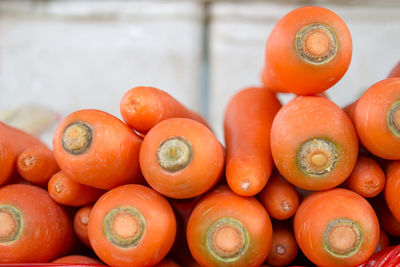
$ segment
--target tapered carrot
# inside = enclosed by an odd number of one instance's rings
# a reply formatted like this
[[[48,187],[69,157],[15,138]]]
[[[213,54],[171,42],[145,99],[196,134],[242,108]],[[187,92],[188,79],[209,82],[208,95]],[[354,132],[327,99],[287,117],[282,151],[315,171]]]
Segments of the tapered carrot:
[[[89,239],[93,249],[102,261],[111,266],[153,266],[162,260],[171,248],[173,244],[176,232],[176,222],[173,210],[166,199],[150,188],[140,185],[124,185],[113,189],[104,194],[95,204],[90,214],[88,227]]]
[[[382,158],[393,160],[400,159],[400,102],[399,98],[400,92],[400,78],[389,78],[376,83],[367,89],[355,105],[353,120],[355,126],[360,140],[365,148],[375,155]]]
[[[226,109],[224,121],[225,139],[227,150],[226,175],[227,180],[230,187],[235,193],[245,196],[252,196],[260,192],[267,182],[273,168],[273,164],[270,147],[270,132],[273,119],[275,115],[281,107],[281,105],[275,94],[267,90],[260,88],[247,88],[236,94],[230,101]]]
[[[388,233],[393,236],[400,237],[400,222],[396,220],[392,213],[389,209],[384,199],[378,197],[374,206],[379,219],[380,224],[383,229]]]
[[[366,156],[359,155],[357,162],[350,176],[345,180],[345,186],[349,189],[357,193],[366,198],[373,197],[377,195],[384,189],[385,183],[385,175],[382,169],[378,163],[374,160]]]
[[[400,61],[397,65],[396,64],[394,68],[393,68],[388,76],[388,78],[391,78],[400,77]]]
[[[193,256],[200,265],[209,267],[216,266],[246,266],[248,267],[261,265],[266,258],[270,250],[272,242],[272,227],[270,219],[267,213],[263,207],[255,198],[239,196],[235,194],[225,186],[218,186],[200,200],[194,209],[190,217],[187,229],[187,238],[189,247]]]
[[[7,135],[8,140],[11,144],[13,148],[16,155],[17,155],[23,150],[28,147],[39,145],[45,146],[45,144],[37,138],[23,131],[0,122],[0,124],[4,126],[5,131]]]
[[[20,175],[26,180],[34,184],[41,185],[47,185],[48,182],[52,175],[59,171],[59,167],[54,157],[53,153],[50,149],[45,146],[39,145],[35,145],[37,146],[28,147],[19,154],[17,158],[17,169]]]
[[[103,266],[101,262],[97,260],[86,256],[80,255],[68,255],[70,256],[65,256],[57,259],[51,262],[51,263],[58,264],[83,264],[92,266],[95,265],[99,265]]]
[[[294,99],[284,106],[277,114],[273,122],[271,130],[271,149],[274,162],[278,170],[288,181],[301,188],[309,190],[324,190],[332,188],[342,183],[350,174],[356,163],[358,152],[358,139],[353,125],[343,110],[339,108],[336,104],[325,98],[314,96],[301,96]]]
[[[390,245],[390,241],[388,236],[384,230],[380,229],[380,231],[379,240],[375,250],[374,253],[376,253],[386,248]]]
[[[15,161],[16,159],[16,155],[7,135],[5,126],[4,124],[0,122],[0,146],[1,150],[0,157],[0,186],[7,182],[11,177],[14,172]]]
[[[0,262],[5,263],[48,262],[67,253],[72,247],[74,239],[72,223],[69,217],[64,209],[53,201],[45,190],[35,186],[29,185],[16,184],[5,186],[0,189]]]
[[[97,110],[80,110],[70,114],[60,122],[55,132],[53,139],[53,143],[54,155],[59,166],[67,176],[79,183],[102,189],[110,189],[119,185],[138,182],[139,176],[139,168],[138,159],[141,140],[130,128],[117,118],[105,112]]]
[[[166,258],[156,265],[154,266],[157,267],[179,267],[181,266],[172,260],[167,258]]]
[[[49,193],[53,200],[61,204],[69,206],[75,206],[75,207],[87,205],[95,202],[105,191],[100,189],[77,183],[66,175],[63,171],[59,171],[51,177],[48,183],[48,189]]]
[[[348,68],[352,57],[352,42],[350,33],[344,21],[335,13],[325,8],[312,6],[295,9],[280,19],[273,29],[267,41],[265,56],[265,68],[263,72],[263,80],[267,88],[280,92],[291,92],[300,95],[316,94],[326,90],[335,84],[344,75]]]
[[[394,161],[390,162],[386,169],[386,175],[387,179],[384,194],[387,205],[393,215],[396,219],[396,220],[400,222],[400,206],[399,204],[400,200],[400,196],[399,192],[400,188],[400,161]]]
[[[265,208],[270,216],[275,219],[280,220],[285,220],[293,216],[298,208],[299,202],[299,197],[297,192],[294,186],[285,180],[277,173],[273,173],[265,188],[261,192],[258,197],[261,203]]]
[[[120,104],[120,111],[123,119],[130,127],[141,133],[145,134],[154,126],[165,119],[179,117],[193,119],[207,126],[207,123],[201,115],[188,109],[177,100],[166,92],[153,87],[144,87],[140,86],[131,89],[125,93]]]
[[[298,251],[298,247],[294,235],[292,231],[288,226],[280,224],[273,224],[273,232],[272,247],[267,257],[266,262],[272,266],[287,266],[296,258]]]
[[[318,266],[354,266],[367,260],[373,253],[378,243],[379,237],[379,222],[373,209],[369,203],[361,196],[349,190],[340,188],[315,193],[304,200],[300,205],[296,213],[294,220],[294,229],[296,240],[299,246],[308,259]]]
[[[79,240],[88,247],[91,248],[91,247],[88,235],[88,225],[90,213],[93,207],[92,205],[88,205],[90,206],[86,206],[82,207],[75,213],[73,223],[74,230]]]
[[[168,197],[181,199],[194,197],[202,194],[215,185],[223,172],[224,162],[224,156],[222,147],[215,136],[207,127],[196,121],[184,118],[173,118],[162,121],[150,130],[144,139],[140,151],[140,165],[143,175],[150,186],[160,193]]]

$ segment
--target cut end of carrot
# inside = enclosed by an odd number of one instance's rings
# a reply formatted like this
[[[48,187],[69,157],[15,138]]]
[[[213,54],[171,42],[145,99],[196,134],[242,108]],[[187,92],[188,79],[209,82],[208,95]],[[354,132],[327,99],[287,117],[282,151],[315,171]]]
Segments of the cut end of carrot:
[[[287,212],[289,212],[291,210],[291,206],[289,202],[285,200],[283,201],[281,201],[280,206],[282,210],[282,211]]]
[[[395,137],[400,137],[400,100],[397,100],[391,105],[387,113],[387,124],[389,128],[393,135],[397,136]]]
[[[164,141],[157,150],[157,160],[160,166],[165,170],[169,172],[175,172],[184,169],[191,161],[193,156],[191,144],[185,139],[182,137],[174,137]]]
[[[248,245],[248,234],[246,230],[242,224],[238,221],[232,218],[227,217],[219,219],[210,229],[207,234],[207,244],[212,254],[221,261],[230,262],[237,260],[238,258],[246,252]]]
[[[296,34],[296,49],[299,56],[302,60],[315,65],[323,64],[329,61],[336,55],[337,49],[338,44],[334,32],[328,25],[322,24],[316,23],[318,24],[311,24],[304,27]]]
[[[283,255],[285,254],[287,250],[286,246],[282,244],[279,244],[275,246],[275,251],[277,255]]]
[[[36,159],[33,155],[29,154],[24,154],[20,159],[20,161],[21,165],[19,165],[25,169],[30,169],[35,163]]]
[[[22,217],[19,210],[16,208],[12,206],[8,205],[0,205],[0,243],[6,243],[11,242],[17,240],[22,230]]]
[[[314,138],[304,143],[303,143],[298,151],[297,157],[298,161],[298,166],[305,174],[310,175],[320,176],[330,172],[335,166],[338,160],[338,153],[335,145],[331,141],[321,138]]]
[[[358,225],[353,221],[349,219],[344,218],[341,218],[330,221],[325,229],[324,235],[324,239],[325,249],[331,254],[337,257],[348,257],[352,255],[357,252],[360,247],[362,239],[362,233]]]
[[[86,215],[84,215],[80,217],[80,223],[85,226],[87,226],[87,225],[89,221],[89,217]]]
[[[119,247],[126,248],[134,247],[138,245],[145,231],[146,222],[142,214],[136,208],[132,207],[117,207],[106,214],[104,221],[104,232],[108,240],[115,245]]]
[[[86,123],[82,122],[75,122],[66,127],[63,133],[62,138],[62,145],[65,151],[70,154],[77,155],[83,154],[88,151],[91,145],[92,141],[92,130]]]
[[[61,193],[63,191],[64,187],[62,183],[58,182],[54,184],[54,192],[59,193]]]

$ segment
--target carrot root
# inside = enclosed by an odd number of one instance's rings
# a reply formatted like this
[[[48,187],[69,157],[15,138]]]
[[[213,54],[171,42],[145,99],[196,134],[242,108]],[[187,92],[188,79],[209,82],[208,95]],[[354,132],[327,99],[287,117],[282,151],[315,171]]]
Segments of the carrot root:
[[[15,207],[10,205],[0,205],[0,244],[16,241],[19,237],[22,231],[22,215],[19,210]]]
[[[193,156],[192,147],[188,141],[182,137],[174,137],[164,141],[159,147],[156,154],[159,165],[165,170],[169,172],[175,172],[184,169],[191,161]]]
[[[69,153],[69,154],[78,155],[85,153],[90,147],[92,142],[92,129],[86,123],[82,122],[75,122],[66,127],[62,136],[62,145],[65,151]]]

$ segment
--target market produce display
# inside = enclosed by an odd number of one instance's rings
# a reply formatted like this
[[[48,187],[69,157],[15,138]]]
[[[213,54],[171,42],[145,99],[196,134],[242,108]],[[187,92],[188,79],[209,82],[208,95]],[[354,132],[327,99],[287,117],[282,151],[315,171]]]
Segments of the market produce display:
[[[74,111],[60,122],[54,134],[52,150],[33,136],[0,122],[0,263],[48,263],[69,265],[82,264],[97,266],[227,266],[231,267],[274,266],[398,266],[400,261],[400,65],[388,67],[389,77],[371,85],[362,96],[346,107],[340,107],[323,94],[345,74],[352,56],[352,40],[345,22],[333,11],[318,7],[304,7],[291,11],[277,23],[268,38],[262,80],[263,86],[244,88],[232,97],[226,108],[224,117],[225,147],[216,137],[204,118],[161,89],[141,86],[133,88],[121,97],[120,110],[123,121],[103,111],[92,109]],[[290,102],[282,106],[277,97],[277,92],[297,94]]]

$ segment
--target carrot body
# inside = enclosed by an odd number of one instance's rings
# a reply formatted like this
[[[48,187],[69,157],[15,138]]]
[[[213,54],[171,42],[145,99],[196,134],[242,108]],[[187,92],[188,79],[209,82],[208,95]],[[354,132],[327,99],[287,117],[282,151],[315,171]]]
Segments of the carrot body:
[[[366,198],[373,197],[379,194],[384,188],[386,180],[384,172],[380,166],[376,161],[369,157],[360,155],[357,160],[357,162],[350,176],[345,180],[345,186],[349,189],[357,193]]]
[[[47,185],[48,182],[52,175],[59,171],[58,165],[51,150],[45,146],[39,145],[35,145],[37,146],[28,147],[19,154],[17,158],[17,169],[20,175],[26,180],[34,184],[41,185]]]
[[[195,120],[207,126],[207,123],[201,115],[188,109],[177,100],[166,92],[153,87],[135,87],[126,92],[121,101],[120,106],[120,111],[123,119],[130,127],[141,133],[145,134],[154,126],[165,119],[179,117],[191,119]]]
[[[156,265],[154,266],[157,267],[179,267],[181,266],[172,260],[167,258],[166,258]]]
[[[13,173],[14,172],[14,168],[16,157],[14,150],[9,141],[9,137],[7,136],[5,124],[4,124],[0,122],[0,146],[1,150],[0,157],[0,186],[7,182]]]
[[[304,200],[300,205],[294,219],[294,230],[296,239],[299,246],[308,259],[318,266],[354,266],[367,260],[373,253],[378,243],[379,237],[379,223],[374,211],[368,202],[361,196],[349,190],[338,188],[330,190],[315,193]]]
[[[273,224],[273,232],[272,247],[270,252],[266,260],[266,262],[272,266],[287,266],[296,258],[298,251],[298,247],[293,233],[290,227],[277,224]]]
[[[90,214],[88,227],[89,239],[93,249],[102,261],[111,266],[153,266],[162,260],[171,248],[173,244],[176,232],[176,222],[173,210],[166,199],[150,188],[140,185],[125,185],[113,189],[104,194],[95,204]]]
[[[68,252],[72,247],[74,240],[72,223],[69,217],[63,208],[54,202],[46,191],[38,187],[29,185],[18,184],[5,186],[0,189],[0,262],[7,263],[47,262]]]
[[[355,126],[360,140],[365,148],[375,155],[382,158],[393,160],[400,159],[400,78],[389,78],[376,83],[364,92],[364,93],[355,105],[353,120]]]
[[[400,61],[391,71],[389,75],[388,74],[388,78],[391,78],[400,77]]]
[[[392,213],[389,209],[384,199],[378,199],[375,209],[378,216],[381,227],[388,233],[393,236],[400,237],[400,222],[396,220]]]
[[[57,259],[51,262],[51,263],[58,264],[88,264],[93,265],[93,264],[97,265],[101,265],[103,266],[101,262],[97,260],[86,256],[78,255],[68,255],[70,256],[65,256]]]
[[[294,215],[299,205],[299,197],[297,192],[294,186],[286,181],[277,173],[273,173],[265,188],[261,192],[259,195],[259,199],[271,217],[278,220],[286,220]]]
[[[267,213],[263,207],[255,198],[239,196],[235,194],[225,186],[219,186],[202,198],[195,207],[190,217],[187,229],[187,238],[189,247],[193,256],[200,265],[209,267],[216,266],[257,266],[261,265],[267,256],[270,250],[272,241],[272,227],[271,222]]]
[[[92,205],[88,205],[90,206],[85,206],[79,209],[75,214],[73,222],[74,232],[75,230],[76,235],[82,243],[86,245],[87,247],[91,248],[91,247],[88,235],[88,225],[90,213],[93,207]]]
[[[394,161],[390,163],[386,169],[386,175],[387,179],[384,194],[387,205],[389,209],[398,222],[399,220],[400,222],[400,204],[399,206],[400,196],[399,192],[400,188],[400,161]]]
[[[352,42],[349,30],[343,20],[335,13],[327,9],[313,6],[295,9],[280,19],[273,29],[267,40],[265,56],[265,68],[262,75],[262,79],[266,87],[272,90],[280,92],[291,92],[300,95],[316,94],[326,90],[332,86],[344,75],[348,68],[352,57]]]
[[[384,230],[380,229],[380,231],[379,240],[376,248],[374,252],[375,253],[376,253],[388,247],[389,247],[390,243],[389,237],[388,236]]]
[[[12,146],[14,150],[14,153],[17,155],[23,150],[28,147],[36,146],[38,145],[45,146],[45,144],[37,138],[23,131],[0,122],[5,128],[6,133],[8,139]]]
[[[314,96],[301,96],[295,98],[283,107],[277,114],[273,122],[271,130],[271,149],[273,158],[276,166],[280,173],[291,183],[301,188],[309,190],[325,190],[336,186],[342,183],[350,174],[356,163],[358,152],[358,139],[353,125],[342,109],[328,99]]]
[[[227,147],[226,177],[230,187],[235,193],[245,196],[252,196],[260,192],[267,182],[273,168],[273,164],[270,147],[270,132],[273,119],[275,115],[281,107],[281,105],[275,94],[267,90],[260,88],[247,88],[236,94],[230,101],[225,112],[224,126],[225,132],[225,140]]]
[[[179,199],[195,197],[202,194],[215,185],[223,172],[224,162],[224,156],[222,147],[212,132],[206,127],[199,122],[183,118],[173,118],[162,121],[150,130],[143,141],[140,152],[140,165],[143,175],[150,186],[160,193],[166,196]]]
[[[141,140],[130,128],[117,118],[107,113],[96,110],[81,110],[72,113],[61,121],[56,130],[53,139],[54,156],[62,171],[69,177],[79,183],[102,189],[110,189],[119,185],[130,183],[135,183],[138,179],[139,168],[138,159]]]

